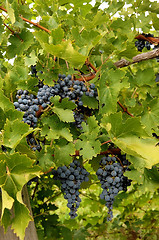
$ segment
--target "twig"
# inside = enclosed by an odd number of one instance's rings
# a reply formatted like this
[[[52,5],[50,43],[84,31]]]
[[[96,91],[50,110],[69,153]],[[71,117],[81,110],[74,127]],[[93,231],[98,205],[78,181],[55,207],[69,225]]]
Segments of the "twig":
[[[91,62],[87,59],[85,62],[86,65],[91,67],[94,71],[96,74],[97,70]]]
[[[35,23],[21,16],[19,17],[24,21],[34,25],[35,26],[49,33],[51,33],[51,31],[37,23]],[[1,6],[0,5],[0,9],[6,12],[7,14],[7,10]]]
[[[126,109],[128,108],[124,107],[119,101],[117,102],[119,106],[123,109],[123,112],[125,112],[132,117],[135,117]]]
[[[136,87],[131,97],[132,98],[133,98],[138,88]]]
[[[90,199],[91,200],[98,202],[100,201],[98,201],[95,199],[94,199],[86,194],[85,194],[81,192],[80,193],[80,194]]]
[[[33,195],[31,197],[32,201],[34,199],[36,191],[37,191],[39,183],[39,182],[38,180],[34,189]]]
[[[23,41],[24,40],[20,38],[18,34],[13,31],[8,25],[3,22],[4,25],[10,30],[12,34],[16,36],[22,43]]]
[[[108,140],[108,141],[102,143],[101,145],[108,144],[106,143],[112,142],[112,140]]]
[[[109,149],[105,151],[100,153],[99,155],[104,155],[111,154],[118,155],[122,152],[121,151],[119,148],[115,148],[113,149]]]
[[[91,74],[83,75],[84,76],[80,75],[83,77],[79,78],[78,78],[74,80],[85,81],[89,81],[93,79],[94,77],[95,79],[96,73],[89,73]]]

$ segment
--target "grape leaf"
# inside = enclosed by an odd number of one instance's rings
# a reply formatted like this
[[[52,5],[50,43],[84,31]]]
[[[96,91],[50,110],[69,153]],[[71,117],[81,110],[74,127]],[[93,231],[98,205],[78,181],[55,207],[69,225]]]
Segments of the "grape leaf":
[[[73,140],[72,135],[70,132],[69,128],[67,128],[66,124],[65,124],[59,120],[59,119],[54,113],[54,115],[43,119],[42,121],[44,125],[41,132],[42,136],[46,136],[46,139],[50,140],[55,139],[59,139],[57,138],[62,137],[69,141],[71,141]]]
[[[45,43],[41,38],[41,31],[38,31],[34,32],[34,35],[40,43],[43,49],[44,47],[45,51],[51,54],[61,58],[67,61],[73,65],[73,66],[78,67],[82,66],[84,63],[87,57],[81,54],[76,50],[73,47],[71,40],[62,41],[60,44],[56,44],[56,45]]]
[[[97,156],[98,153],[99,155],[101,148],[100,149],[101,144],[100,141],[96,140],[98,141],[92,141],[82,140],[78,139],[75,146],[76,146],[76,149],[80,151],[80,155],[84,156],[83,157],[83,160],[93,159],[91,158]]]
[[[18,122],[20,121],[17,119],[11,122],[10,122],[7,118],[6,123],[4,126],[3,141],[3,145],[7,147],[14,148],[20,143],[20,141],[30,133],[34,130],[30,129],[28,125],[22,122]]]
[[[50,168],[54,166],[53,155],[53,151],[50,147],[49,145],[47,148],[46,146],[44,150],[43,148],[40,152],[36,151],[36,155],[39,163],[39,165],[42,169],[43,172],[47,172]]]
[[[8,14],[10,18],[12,24],[16,23],[15,22],[15,20],[14,9],[10,6],[12,5],[8,3],[8,0],[6,2],[6,6]]]
[[[14,106],[6,96],[4,95],[2,90],[0,88],[0,106],[4,111],[9,109],[13,109],[14,111]]]
[[[0,131],[3,127],[5,122],[5,115],[3,110],[0,106],[0,114],[1,118],[0,125]]]
[[[74,144],[70,142],[71,143],[65,142],[67,141],[63,139],[58,142],[58,145],[55,145],[54,158],[54,162],[59,166],[64,165],[68,165],[71,161],[72,163],[72,157],[71,155],[75,154],[75,148]]]
[[[72,109],[76,108],[75,107],[75,104],[67,99],[63,99],[62,102],[59,102],[59,96],[57,96],[51,99],[51,103],[52,101],[54,104],[54,106],[52,108],[53,110],[57,115],[60,119],[61,121],[66,122],[74,122],[74,118]]]
[[[15,199],[18,197],[18,192],[21,192],[22,188],[29,180],[37,175],[39,175],[40,169],[37,165],[33,167],[33,161],[25,155],[21,155],[18,153],[16,153],[9,155],[2,153],[0,156],[1,160],[0,165],[0,186],[6,191],[9,196]]]
[[[89,159],[90,159],[93,157],[95,157],[100,153],[101,149],[101,144],[99,140],[97,139],[99,132],[100,127],[98,126],[98,122],[95,117],[96,116],[92,116],[87,119],[87,124],[83,122],[82,125],[82,133],[79,137],[79,138],[76,142],[76,146],[77,150],[80,150],[80,155],[83,155],[84,160]]]
[[[15,201],[14,206],[15,216],[12,220],[12,228],[17,235],[21,239],[23,240],[25,236],[25,230],[31,220],[33,220],[31,216],[30,215],[28,208],[23,204],[22,204],[17,201]]]
[[[159,148],[157,145],[156,147],[157,141],[154,139],[142,139],[135,136],[132,135],[127,137],[122,138],[120,137],[116,139],[113,139],[113,141],[121,150],[130,155],[138,156],[139,157],[143,159],[144,166],[147,168],[151,168],[154,165],[158,163],[159,163],[159,153],[158,155]]]
[[[3,217],[4,211],[6,208],[10,210],[11,210],[12,207],[14,202],[14,199],[8,195],[8,194],[2,187],[2,201],[3,199],[2,210],[1,214]]]
[[[82,97],[83,106],[88,107],[92,109],[97,109],[98,107],[98,100],[95,98],[94,98],[87,96],[84,94]]]
[[[134,135],[144,137],[148,137],[148,135],[145,130],[144,127],[141,122],[140,117],[129,118],[124,122],[122,119],[122,114],[121,112],[117,112],[119,113],[112,114],[108,116],[104,115],[102,119],[102,123],[101,125],[108,131],[111,136],[111,138],[115,137],[117,138],[126,137],[133,134]]]
[[[102,73],[100,80],[99,91],[98,90],[100,108],[100,112],[104,114],[104,113],[108,114],[115,112],[116,112],[117,106],[118,96],[121,89],[130,87],[129,86],[129,82],[128,84],[127,78],[124,71],[119,69],[113,70],[115,69],[111,69],[108,71],[104,70]]]

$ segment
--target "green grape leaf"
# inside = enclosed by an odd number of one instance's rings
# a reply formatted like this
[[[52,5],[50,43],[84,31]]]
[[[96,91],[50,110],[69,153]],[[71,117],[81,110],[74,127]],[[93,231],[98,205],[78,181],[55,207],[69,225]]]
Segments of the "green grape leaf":
[[[55,44],[60,44],[64,37],[64,33],[63,29],[59,26],[58,28],[52,30],[51,35],[53,39],[53,41],[52,39],[53,44],[57,45]]]
[[[11,213],[9,209],[5,208],[3,214],[1,214],[1,223],[3,226],[5,231],[7,231],[7,229],[11,224]]]
[[[77,150],[81,151],[80,152],[80,156],[81,155],[83,156],[83,160],[93,159],[92,158],[92,157],[96,157],[98,153],[99,155],[101,148],[101,146],[100,148],[101,144],[100,141],[96,140],[97,141],[92,141],[82,140],[78,139],[75,145]]]
[[[15,22],[15,18],[14,9],[10,6],[12,5],[8,3],[8,0],[6,2],[6,6],[8,14],[10,18],[12,24],[16,23]]]
[[[157,99],[153,99],[155,100],[150,101],[147,107],[141,117],[141,122],[145,125],[146,131],[150,134],[152,133],[152,129],[156,130],[157,132],[157,128],[159,120],[159,100]],[[147,101],[146,102],[147,104]]]
[[[139,69],[136,74],[133,81],[138,85],[136,86],[140,86],[140,87],[145,85],[152,86],[154,85],[155,73],[153,68],[148,68],[146,69]]]
[[[0,130],[3,128],[5,121],[6,120],[4,112],[2,108],[0,106],[0,115],[1,119],[0,124]]]
[[[122,116],[120,111],[119,113],[113,114],[109,116],[104,116],[102,120],[102,126],[105,127],[108,132],[113,143],[117,145],[121,150],[130,155],[140,158],[142,158],[142,161],[143,167],[151,168],[152,166],[153,165],[159,163],[158,146],[156,146],[157,142],[156,139],[153,139],[149,137],[140,121],[140,118],[130,118],[126,120],[126,121],[122,123]]]
[[[77,140],[75,145],[76,145],[77,150],[80,150],[80,155],[83,155],[84,160],[89,159],[90,159],[93,157],[95,157],[100,153],[101,149],[101,144],[99,140],[97,139],[98,137],[100,127],[98,126],[98,122],[95,117],[96,116],[92,116],[87,119],[87,124],[83,122],[82,125],[82,134],[80,135],[78,140]]]
[[[95,139],[94,140],[98,137],[100,126],[99,128],[98,122],[95,117],[96,116],[91,116],[87,119],[87,123],[83,122],[82,125],[83,130],[82,131],[83,133],[79,136],[81,139],[86,138],[91,141],[91,140]]]
[[[55,145],[54,158],[54,162],[59,166],[64,165],[68,165],[71,161],[72,163],[72,157],[71,155],[75,154],[75,148],[74,144],[70,142],[71,143],[65,142],[67,141],[63,139],[58,142],[58,145]]]
[[[2,39],[3,34],[2,36],[3,30],[3,22],[1,16],[0,19],[0,44],[3,38]]]
[[[10,109],[14,110],[14,106],[6,96],[4,95],[2,90],[0,90],[0,107],[5,111],[9,109]]]
[[[37,31],[33,33],[34,35],[40,43],[43,49],[44,47],[45,51],[49,53],[65,60],[72,64],[75,67],[79,67],[83,65],[87,57],[81,54],[76,50],[73,47],[71,40],[62,41],[60,44],[52,45],[54,44],[49,44],[45,42],[41,39],[41,31]]]
[[[72,134],[70,132],[69,128],[67,128],[67,125],[60,121],[58,117],[55,114],[53,115],[43,119],[42,120],[44,126],[43,126],[41,134],[43,135],[41,136],[46,136],[46,139],[50,140],[55,139],[57,139],[61,137],[65,138],[68,141],[72,141],[73,139]]]
[[[36,63],[37,59],[37,57],[35,51],[33,50],[29,55],[29,56],[24,57],[25,61],[25,65],[27,66],[34,65]]]
[[[124,176],[126,176],[130,179],[137,182],[139,184],[143,184],[144,178],[143,172],[142,174],[140,170],[140,172],[134,169],[131,169],[131,171],[126,171],[124,174]]]
[[[83,106],[86,107],[93,109],[97,109],[98,107],[98,100],[96,98],[87,96],[84,94],[82,97]]]
[[[148,135],[145,130],[143,124],[142,126],[140,117],[135,117],[127,119],[124,123],[122,120],[122,114],[121,112],[117,112],[119,113],[112,114],[108,116],[105,115],[103,116],[101,125],[108,131],[111,136],[111,138],[115,137],[116,138],[126,137],[133,134],[134,135],[144,137],[148,137]]]
[[[28,155],[26,156],[32,159],[35,160],[36,160],[36,156],[35,151],[33,151],[30,147],[30,145],[29,147],[25,140],[24,138],[20,143],[20,145],[19,143],[16,147],[16,152],[17,150],[20,154],[24,155]]]
[[[2,210],[1,215],[3,216],[5,208],[6,209],[12,210],[10,209],[12,208],[14,201],[14,199],[8,195],[8,194],[2,187],[2,201],[3,199]]]
[[[25,155],[20,155],[19,153],[15,153],[10,155],[7,155],[2,153],[0,156],[1,160],[0,165],[0,186],[6,191],[9,196],[10,197],[14,199],[19,198],[18,195],[22,190],[22,187],[31,179],[37,175],[39,175],[40,169],[38,166],[33,166],[33,161]]]
[[[125,138],[120,137],[116,139],[113,139],[113,141],[121,150],[130,155],[138,156],[138,157],[142,158],[143,163],[146,168],[150,168],[154,165],[158,163],[159,163],[159,153],[158,155],[159,147],[157,146],[156,145],[157,141],[154,139],[140,139],[139,137],[131,135],[132,136],[124,137]]]
[[[118,96],[121,89],[130,87],[129,86],[129,84],[127,80],[127,77],[125,77],[125,73],[123,70],[117,69],[111,69],[108,71],[104,70],[101,76],[100,81],[99,89],[98,93],[99,99],[100,111],[103,115],[104,113],[109,114],[117,111],[117,106]]]
[[[20,237],[20,239],[24,240],[25,234],[25,230],[31,220],[33,220],[30,214],[28,209],[25,205],[20,203],[17,201],[15,201],[14,206],[15,216],[12,220],[12,228],[18,237]]]
[[[13,121],[17,119],[20,120],[24,119],[23,118],[24,113],[14,109],[13,111],[13,109],[9,109],[9,110],[5,112],[5,114],[6,118],[10,121]]]
[[[6,123],[4,126],[3,141],[3,145],[7,147],[14,148],[19,144],[21,140],[33,131],[34,130],[30,129],[28,125],[22,122],[18,122],[20,121],[17,119],[11,122],[7,118]]]
[[[42,169],[43,172],[47,172],[50,168],[54,166],[53,155],[53,151],[50,147],[49,145],[47,148],[46,146],[44,150],[43,148],[40,152],[36,151],[36,155],[39,163],[39,165]]]
[[[6,54],[7,52],[7,56],[10,60],[10,58],[14,58],[16,55],[20,55],[32,45],[34,40],[33,35],[30,31],[26,30],[22,30],[22,32],[18,34],[19,38],[14,35],[13,35],[8,39],[11,44],[11,46],[10,44],[7,48]]]
[[[75,104],[67,99],[63,99],[62,102],[59,102],[59,96],[52,98],[51,101],[52,102],[54,103],[54,107],[53,105],[52,109],[57,115],[61,121],[66,122],[74,122],[74,118],[72,109],[76,108],[75,107]]]
[[[155,190],[159,188],[159,172],[157,168],[158,167],[153,166],[155,167],[152,167],[152,169],[147,169],[145,168],[144,174],[146,182],[147,182],[146,187],[147,188],[149,188],[151,190]]]

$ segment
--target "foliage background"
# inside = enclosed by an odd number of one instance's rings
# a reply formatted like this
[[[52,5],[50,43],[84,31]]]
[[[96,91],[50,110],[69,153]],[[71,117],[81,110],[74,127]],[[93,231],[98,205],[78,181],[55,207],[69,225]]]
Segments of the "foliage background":
[[[31,200],[34,217],[39,239],[134,239],[159,239],[158,227],[159,211],[158,199],[159,177],[158,166],[159,160],[157,140],[151,136],[154,131],[159,136],[158,124],[159,120],[159,104],[158,97],[159,91],[158,84],[155,80],[158,69],[158,64],[155,59],[144,61],[118,70],[113,63],[123,58],[130,60],[138,54],[134,44],[136,35],[140,33],[152,33],[158,37],[158,14],[159,4],[155,1],[107,1],[107,9],[99,9],[103,1],[97,1],[93,7],[88,1],[61,0],[57,1],[26,0],[28,1],[7,0],[0,3],[1,9],[5,8],[7,12],[1,10],[0,19],[0,85],[1,89],[0,98],[1,132],[0,137],[1,145],[5,146],[7,152],[1,151],[0,158],[0,184],[2,191],[2,213],[1,223],[6,227],[11,224],[18,236],[23,239],[25,228],[30,220],[29,214],[21,199],[21,189],[31,179],[36,176],[40,176],[38,186],[34,183],[28,188]],[[59,118],[59,124],[50,124],[51,118],[49,110],[40,117],[38,127],[34,130],[22,122],[22,113],[15,110],[13,104],[17,89],[26,89],[35,94],[39,90],[34,87],[39,81],[30,74],[31,66],[36,64],[38,72],[42,70],[44,74],[38,73],[38,77],[51,87],[58,78],[58,73],[79,74],[78,68],[86,72],[85,62],[87,58],[99,71],[91,82],[95,83],[98,89],[99,101],[99,108],[96,107],[96,102],[89,101],[84,104],[93,110],[93,116],[88,117],[87,123],[83,125],[84,129],[82,133],[71,127],[71,120],[65,121],[64,105],[60,106],[62,113]],[[99,165],[100,152],[107,151],[109,144],[101,145],[104,141],[112,141],[127,157],[131,163],[131,171],[124,174],[134,180],[126,193],[122,192],[118,195],[114,204],[114,218],[112,222],[106,222],[107,211],[103,201],[99,199],[101,189],[95,173]],[[90,173],[90,180],[87,184],[82,186],[81,193],[82,200],[78,213],[78,217],[73,220],[69,219],[66,203],[61,193],[59,183],[55,182],[51,174],[43,174],[52,168],[72,162],[72,155],[82,147],[79,159],[83,162],[85,167]],[[41,152],[33,152],[26,143],[26,136],[33,130],[37,138],[46,140]],[[23,19],[38,20],[40,25],[46,28],[45,31]],[[133,117],[123,112],[119,106],[118,101],[128,108]],[[16,213],[15,218],[11,219],[9,212],[13,205]],[[67,129],[66,134],[61,133],[63,128]],[[20,227],[17,222],[24,220]],[[54,101],[54,110],[58,107]],[[73,141],[78,138],[77,144]],[[125,3],[129,4],[126,9]]]

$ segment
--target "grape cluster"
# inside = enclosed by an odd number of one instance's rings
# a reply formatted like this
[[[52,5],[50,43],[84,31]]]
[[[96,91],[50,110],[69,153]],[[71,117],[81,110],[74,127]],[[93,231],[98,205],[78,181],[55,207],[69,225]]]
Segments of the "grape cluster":
[[[127,186],[131,184],[127,178],[128,177],[123,176],[123,172],[125,171],[122,165],[118,162],[116,157],[107,156],[105,156],[101,159],[100,164],[100,166],[96,173],[97,176],[100,181],[102,189],[103,189],[102,193],[100,194],[100,198],[105,200],[106,201],[106,205],[108,209],[108,215],[107,220],[110,221],[112,220],[113,216],[113,211],[112,213],[114,199],[118,192],[123,190],[125,191],[127,190]],[[126,158],[125,161],[127,161]]]
[[[70,210],[69,216],[70,214],[71,219],[75,218],[77,215],[77,213],[76,212],[80,204],[81,200],[81,199],[79,196],[79,191],[81,184],[83,181],[87,181],[89,180],[88,176],[89,174],[86,169],[81,166],[79,161],[75,160],[67,167],[67,166],[58,167],[58,169],[57,170],[53,170],[54,179],[56,180],[60,180],[61,184],[61,189],[64,193],[64,198],[68,200],[67,206]]]
[[[14,101],[14,105],[17,110],[20,111],[24,112],[23,119],[23,121],[32,127],[36,127],[37,123],[37,118],[36,113],[39,109],[39,104],[38,100],[35,95],[31,94],[26,90],[18,90],[17,92],[16,99],[19,101],[15,102]]]
[[[37,150],[40,151],[41,149],[40,142],[37,138],[36,140],[33,134],[34,133],[32,133],[28,135],[27,138],[27,142],[31,149],[35,151]]]
[[[151,49],[151,45],[150,42],[149,42],[145,40],[137,40],[135,43],[136,48],[137,46],[138,51],[142,52],[142,51],[144,47],[148,49],[146,50],[150,50]],[[154,37],[154,35],[152,34],[146,34],[142,33],[143,36],[148,37]]]
[[[68,99],[76,104],[76,108],[74,111],[74,115],[75,123],[76,127],[81,129],[81,124],[84,120],[84,116],[82,112],[83,108],[83,104],[82,99],[83,94],[90,97],[95,97],[95,99],[98,95],[97,90],[94,84],[90,84],[89,86],[86,86],[84,82],[77,80],[73,80],[71,75],[60,74],[59,73],[57,83],[52,87],[47,86],[49,85],[44,85],[38,90],[37,97],[39,103],[42,107],[44,110],[50,103],[50,98],[56,96],[60,96],[61,99],[68,98]]]
[[[72,79],[71,75],[67,75],[69,76],[59,74],[59,78],[58,79],[57,84],[54,85],[53,90],[55,95],[59,95],[62,99],[65,98],[67,98],[76,104],[79,108],[83,106],[82,97],[84,93],[88,96],[91,97],[97,97],[97,91],[94,84],[90,84],[90,86],[86,86],[84,82],[83,81],[75,80]]]
[[[42,109],[45,109],[49,104],[50,106],[50,98],[56,96],[60,96],[61,99],[68,98],[68,99],[76,104],[76,108],[74,110],[74,114],[75,124],[77,128],[82,129],[81,124],[84,120],[84,113],[83,115],[84,109],[82,99],[83,93],[87,96],[97,98],[98,94],[94,84],[93,83],[89,84],[82,81],[72,79],[71,75],[60,74],[59,73],[57,82],[52,86],[45,85],[44,86],[43,81],[39,80],[39,82],[36,86],[39,88],[38,91],[37,96],[31,94],[26,90],[18,90],[17,93],[16,97],[18,101],[14,102],[14,105],[17,110],[24,112],[23,121],[29,125],[34,128],[37,126],[37,112]],[[36,76],[37,71],[36,70],[36,66],[31,66],[32,72]]]

